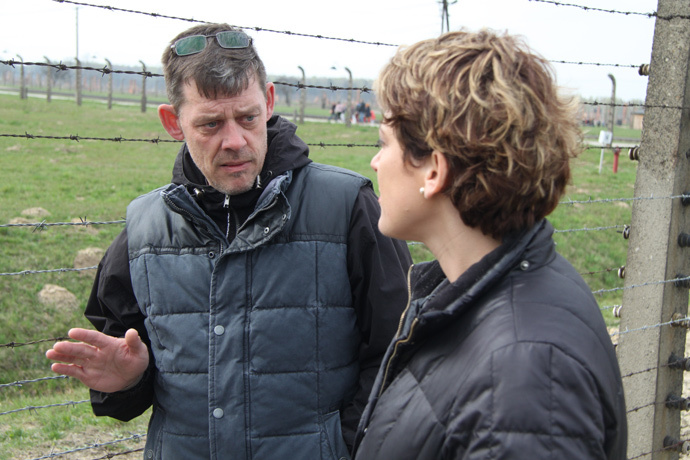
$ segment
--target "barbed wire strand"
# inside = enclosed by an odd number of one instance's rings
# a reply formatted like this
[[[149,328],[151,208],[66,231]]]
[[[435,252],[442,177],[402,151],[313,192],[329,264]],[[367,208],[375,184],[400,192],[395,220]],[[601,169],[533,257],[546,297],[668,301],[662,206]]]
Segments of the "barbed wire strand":
[[[40,406],[27,406],[23,408],[11,410],[10,411],[0,412],[0,416],[21,412],[42,409],[57,407],[68,406],[74,406],[91,402],[88,398],[87,400],[73,401],[68,401],[68,402],[52,404]]]
[[[647,13],[631,11],[624,11],[592,7],[568,3],[565,3],[553,0],[529,0],[534,2],[551,4],[557,6],[562,6],[578,8],[587,11],[591,11],[625,15],[628,16],[632,15],[643,16],[650,18],[655,18],[663,20],[682,19],[690,19],[690,15],[682,15],[678,14],[668,15],[659,15],[656,11]]]
[[[56,269],[34,270],[25,270],[18,272],[12,272],[0,273],[0,276],[12,276],[29,275],[51,273],[56,273],[73,272],[93,270],[98,268],[97,264],[96,266],[92,266],[76,268],[60,268]]]
[[[25,384],[42,382],[52,380],[60,380],[69,379],[69,377],[64,375],[56,376],[38,378],[29,380],[21,380],[9,383],[4,384],[0,384],[0,388],[17,387],[23,387]]]
[[[685,322],[690,321],[690,317],[684,317],[686,318],[676,319],[666,322],[653,325],[644,326],[637,328],[614,332],[610,334],[611,337],[624,335],[629,333],[649,330]]]
[[[380,42],[359,40],[351,38],[332,37],[321,35],[301,33],[282,30],[277,30],[254,26],[250,26],[232,25],[232,26],[240,28],[246,31],[251,30],[258,32],[267,32],[288,35],[339,41],[362,44],[393,47],[397,47],[399,45]],[[191,18],[185,18],[141,11],[102,5],[96,5],[87,3],[68,0],[52,0],[58,3],[66,3],[81,6],[100,8],[112,11],[117,11],[145,15],[155,17],[178,20],[195,23],[209,23],[210,21],[199,20]]]
[[[557,6],[576,7],[588,11],[593,11],[627,15],[635,15],[644,16],[650,18],[656,17],[658,13],[654,12],[647,13],[628,11],[622,11],[606,9],[591,7],[580,5],[560,2],[552,0],[529,0],[534,2],[551,4]]]
[[[66,135],[62,136],[48,135],[36,135],[26,132],[23,134],[10,134],[0,133],[0,137],[35,139],[69,140],[78,142],[84,140],[109,141],[112,142],[144,142],[156,144],[165,142],[174,143],[180,143],[185,141],[154,138],[145,139],[139,138],[129,138],[117,137],[113,138],[99,137],[92,137],[76,135]],[[307,143],[308,146],[321,147],[361,147],[376,148],[380,146],[376,143],[372,144],[342,143],[333,143],[317,142],[315,143]]]
[[[139,448],[121,452],[117,453],[113,453],[105,454],[104,456],[92,459],[90,460],[103,460],[112,458],[117,456],[130,454],[131,453],[141,452],[145,449],[142,447],[143,448]]]
[[[620,224],[618,225],[609,226],[595,227],[589,227],[570,229],[562,230],[554,229],[554,233],[567,233],[578,232],[597,231],[601,231],[605,230],[623,228],[627,226]]]
[[[50,454],[30,459],[28,460],[42,460],[70,454],[114,445],[131,441],[140,441],[146,438],[146,433],[134,434],[129,437],[106,442],[90,444],[83,447],[75,448],[75,449],[58,452],[54,452]],[[127,453],[139,451],[140,450],[135,450],[127,452]],[[112,456],[121,454],[108,454]],[[102,457],[106,459],[110,457]]]
[[[87,65],[65,64],[60,61],[56,63],[48,62],[40,62],[16,60],[13,58],[6,60],[0,60],[0,64],[8,65],[13,68],[17,65],[48,67],[55,69],[58,72],[72,70],[81,70],[97,72],[103,75],[115,74],[134,75],[142,76],[148,78],[163,78],[164,74],[156,73],[149,71],[122,70],[111,68],[107,66],[101,67],[95,67]],[[587,66],[623,68],[637,69],[639,73],[640,64],[605,63],[582,61],[552,60],[548,61],[554,64],[561,64]],[[373,90],[366,87],[340,87],[332,84],[328,86],[310,85],[299,82],[291,83],[280,81],[273,81],[274,84],[295,87],[299,89],[309,88],[331,90],[331,91],[350,90],[360,90],[364,92],[369,92]]]
[[[71,340],[66,336],[64,337],[57,337],[53,338],[36,340],[27,342],[20,343],[16,342],[11,342],[3,344],[0,344],[0,348],[14,348],[18,347],[38,344],[48,342],[54,342],[66,340]]]
[[[94,225],[101,225],[124,224],[126,220],[104,221],[87,221],[85,217],[81,218],[81,222],[65,222],[47,223],[45,220],[39,223],[20,223],[0,224],[0,228],[23,227],[33,227],[34,231],[43,230],[49,227],[58,226],[75,226],[86,227]]]
[[[91,140],[115,142],[143,142],[156,144],[164,142],[173,143],[180,143],[185,141],[168,139],[152,138],[145,139],[141,138],[130,138],[116,137],[112,138],[102,137],[94,137],[74,135],[66,135],[62,136],[54,135],[36,135],[26,132],[24,134],[8,133],[0,133],[0,137],[36,139],[70,140],[78,142],[84,140]],[[310,142],[306,145],[317,147],[363,147],[378,148],[381,146],[377,143],[371,144],[341,143]],[[591,148],[611,150],[618,149],[630,148],[630,145],[601,145],[583,144],[583,148]]]
[[[60,226],[74,226],[87,227],[93,225],[101,225],[124,224],[126,220],[102,221],[89,221],[85,218],[80,218],[82,222],[61,222],[49,223],[44,220],[44,221],[36,223],[18,223],[0,224],[0,228],[27,227],[32,227],[36,230],[42,230],[49,227]],[[595,227],[588,227],[562,230],[555,229],[553,233],[565,233],[589,231],[600,231],[621,228],[625,228],[626,224],[618,224],[618,225]],[[560,204],[573,204],[571,201]]]

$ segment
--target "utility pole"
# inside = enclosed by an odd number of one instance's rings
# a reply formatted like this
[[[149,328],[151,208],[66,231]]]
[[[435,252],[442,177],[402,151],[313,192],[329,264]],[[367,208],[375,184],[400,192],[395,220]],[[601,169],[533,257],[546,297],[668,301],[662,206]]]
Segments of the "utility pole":
[[[448,0],[443,0],[440,2],[442,6],[441,27],[442,26],[441,30],[441,34],[449,31],[449,14],[448,9],[449,3]],[[455,0],[449,4],[457,4],[457,0]],[[445,24],[445,30],[443,29]]]

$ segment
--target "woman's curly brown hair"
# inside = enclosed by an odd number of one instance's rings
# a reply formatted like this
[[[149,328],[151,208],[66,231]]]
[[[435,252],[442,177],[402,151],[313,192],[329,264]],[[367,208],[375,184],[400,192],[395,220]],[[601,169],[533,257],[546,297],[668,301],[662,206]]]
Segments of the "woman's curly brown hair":
[[[458,210],[464,223],[500,240],[509,233],[530,227],[554,210],[570,180],[569,160],[581,152],[581,133],[577,120],[577,100],[559,96],[550,63],[533,52],[518,37],[482,30],[476,33],[463,31],[453,32],[400,49],[382,71],[375,87],[378,100],[385,113],[383,122],[391,126],[403,148],[406,161],[413,165],[436,150],[448,157],[451,168],[450,179],[445,192]]]

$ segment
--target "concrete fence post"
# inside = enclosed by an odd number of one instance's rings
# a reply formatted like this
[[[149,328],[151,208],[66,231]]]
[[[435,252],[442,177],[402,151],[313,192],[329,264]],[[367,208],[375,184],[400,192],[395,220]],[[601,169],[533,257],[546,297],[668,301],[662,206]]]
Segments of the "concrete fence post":
[[[107,107],[110,111],[112,109],[113,91],[113,72],[112,74],[113,67],[111,62],[107,59],[105,59],[106,63],[107,63],[107,67],[110,71],[108,75],[107,96]]]
[[[628,458],[678,459],[678,450],[665,448],[670,443],[678,441],[680,430],[680,411],[665,403],[670,397],[681,397],[683,372],[668,366],[670,356],[684,356],[686,333],[684,327],[672,327],[669,322],[687,317],[688,303],[688,288],[671,281],[690,276],[690,249],[679,246],[679,234],[690,231],[690,211],[679,197],[690,190],[690,111],[679,107],[690,107],[689,69],[690,51],[690,3],[683,0],[659,0],[658,4],[644,119],[633,205],[630,235],[625,274],[625,289],[622,302],[619,344],[617,350],[626,395],[629,428]]]
[[[146,66],[144,62],[140,60],[139,62],[141,63],[143,72],[142,77],[142,84],[141,107],[141,112],[144,113],[146,112],[147,101],[146,90],[146,81],[147,77],[146,73],[147,71]]]

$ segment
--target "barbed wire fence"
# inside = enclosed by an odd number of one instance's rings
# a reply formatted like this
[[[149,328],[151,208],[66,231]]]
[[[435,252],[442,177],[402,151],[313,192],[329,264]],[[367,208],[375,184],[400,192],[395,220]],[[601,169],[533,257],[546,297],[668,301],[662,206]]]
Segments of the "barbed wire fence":
[[[582,272],[583,276],[613,273],[623,280],[624,286],[592,291],[596,296],[616,291],[622,294],[622,304],[601,306],[602,311],[611,310],[621,319],[620,329],[611,332],[617,348],[627,399],[630,434],[628,458],[677,458],[680,453],[690,451],[690,429],[687,422],[681,422],[681,411],[690,410],[690,398],[684,396],[683,374],[690,369],[690,357],[685,356],[685,331],[690,324],[687,310],[690,269],[683,248],[689,246],[690,237],[682,231],[687,225],[685,208],[690,204],[690,192],[687,188],[690,156],[690,132],[687,128],[687,116],[690,103],[685,81],[689,65],[677,57],[690,55],[690,10],[678,0],[660,0],[657,12],[641,13],[601,9],[547,0],[529,0],[565,8],[583,8],[595,14],[645,15],[656,22],[652,63],[644,68],[650,79],[647,99],[642,105],[645,109],[645,128],[641,144],[630,149],[629,159],[639,162],[634,197],[628,197],[562,201],[561,207],[607,205],[619,203],[632,204],[632,221],[603,226],[555,230],[560,235],[596,232],[619,232],[628,248],[628,259],[623,265]],[[80,455],[106,447],[121,446],[121,450],[98,458],[133,455],[141,452],[145,433],[135,434],[48,453],[28,460],[51,458],[70,458],[71,453]],[[49,222],[45,221],[0,224],[0,230],[41,232],[68,227],[122,226],[123,220],[91,221],[85,217],[76,222]],[[171,140],[53,134],[55,135],[0,133],[0,138],[22,138],[28,141],[53,140],[108,142],[143,142],[157,144]],[[28,405],[0,411],[0,419],[12,415],[29,417],[42,410],[61,410],[88,405],[88,399],[39,405]],[[20,280],[49,273],[67,273],[93,270],[95,266],[81,267],[47,267],[4,272],[0,276]],[[0,383],[0,390],[33,388],[70,381],[67,377],[51,375]],[[42,336],[39,330],[36,337],[16,337],[0,346],[0,354],[22,347],[36,347],[66,338]],[[60,72],[80,69],[105,75],[120,72],[111,68],[8,61],[0,61],[5,66],[27,65],[48,66]],[[333,91],[371,91],[365,87],[310,85],[302,83],[276,82],[302,91],[309,87]],[[395,46],[383,43],[312,35],[250,27],[243,28],[381,46]],[[374,144],[307,142],[312,147],[376,148]],[[564,61],[553,61],[569,64],[641,68],[639,64],[610,64]],[[63,0],[53,0],[58,2],[113,10],[117,8]],[[129,13],[196,21],[153,13],[118,9]],[[161,75],[145,72],[120,71],[148,78],[160,78]],[[606,101],[594,101],[586,104],[616,107],[624,105]]]

